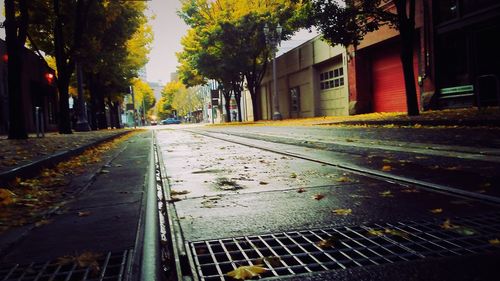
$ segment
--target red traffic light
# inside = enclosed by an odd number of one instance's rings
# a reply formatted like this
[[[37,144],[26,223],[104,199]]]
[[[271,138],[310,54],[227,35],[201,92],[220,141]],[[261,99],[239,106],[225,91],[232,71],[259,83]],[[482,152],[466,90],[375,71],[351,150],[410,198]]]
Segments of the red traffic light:
[[[55,77],[53,73],[47,72],[49,73],[45,73],[45,79],[49,85],[53,83],[54,79],[54,77]]]

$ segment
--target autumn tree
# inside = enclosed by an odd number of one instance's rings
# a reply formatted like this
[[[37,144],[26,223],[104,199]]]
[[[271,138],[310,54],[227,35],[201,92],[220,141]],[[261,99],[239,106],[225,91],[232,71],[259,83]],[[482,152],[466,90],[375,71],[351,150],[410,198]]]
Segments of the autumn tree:
[[[134,103],[134,108],[139,109],[140,116],[145,116],[148,111],[154,107],[155,103],[155,99],[153,90],[148,83],[137,78],[135,78],[132,83],[133,83],[134,100],[135,104]]]
[[[22,81],[23,65],[22,54],[27,37],[27,32],[29,16],[27,0],[21,0],[17,1],[11,0],[5,0],[5,22],[6,38],[8,62],[7,61],[8,74],[9,120],[8,139],[25,139],[28,137],[26,132],[22,92]]]
[[[342,1],[332,0],[312,0],[313,9],[311,15],[312,23],[316,25],[323,34],[324,38],[331,44],[341,44],[347,47],[352,46],[356,47],[363,39],[366,34],[377,30],[384,25],[388,25],[399,30],[401,45],[401,60],[403,68],[406,92],[406,102],[409,116],[419,115],[418,103],[414,78],[413,59],[415,31],[415,0],[392,0],[396,9],[387,9],[382,0],[359,1],[355,0]]]
[[[255,119],[259,119],[258,92],[269,57],[269,46],[266,46],[263,30],[265,22],[274,25],[279,23],[284,26],[283,39],[288,38],[299,26],[296,15],[305,7],[302,1],[293,1],[279,0],[275,1],[255,0],[221,0],[217,1],[199,0],[183,0],[179,15],[191,28],[183,39],[182,43],[184,47],[183,51],[178,56],[180,64],[179,70],[181,78],[188,86],[205,81],[199,78],[214,79],[222,85],[227,107],[229,104],[229,97],[233,91],[239,104],[243,82],[245,80],[252,98]]]
[[[137,76],[137,71],[147,63],[147,55],[150,51],[150,44],[153,39],[152,28],[147,22],[147,18],[144,14],[146,6],[144,2],[103,2],[95,5],[100,8],[93,10],[89,15],[89,19],[96,27],[86,33],[81,55],[91,95],[92,128],[97,129],[103,129],[108,127],[105,112],[106,103],[114,115],[118,115],[118,107],[128,89],[128,85],[133,84],[132,79]],[[115,116],[112,120],[119,118]]]

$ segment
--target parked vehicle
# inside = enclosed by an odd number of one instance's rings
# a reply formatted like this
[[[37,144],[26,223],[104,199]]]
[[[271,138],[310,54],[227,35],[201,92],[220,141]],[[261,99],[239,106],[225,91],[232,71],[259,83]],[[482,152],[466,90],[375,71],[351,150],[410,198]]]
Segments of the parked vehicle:
[[[163,125],[174,124],[180,124],[181,122],[181,121],[175,118],[168,118],[161,121],[162,126]]]

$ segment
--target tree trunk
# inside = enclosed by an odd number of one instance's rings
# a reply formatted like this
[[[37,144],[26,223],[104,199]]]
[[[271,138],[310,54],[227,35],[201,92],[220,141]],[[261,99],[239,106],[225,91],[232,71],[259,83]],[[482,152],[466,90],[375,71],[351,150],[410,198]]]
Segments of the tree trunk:
[[[5,0],[5,11],[6,21],[5,25],[6,31],[6,37],[8,61],[8,86],[9,122],[8,139],[24,139],[28,138],[25,125],[22,90],[22,81],[23,65],[22,54],[24,47],[24,41],[21,41],[17,33],[18,30],[15,15],[15,6],[13,0]]]
[[[59,0],[54,0],[54,11],[56,18],[54,28],[54,35],[55,55],[58,74],[57,85],[59,92],[59,133],[64,134],[72,134],[71,126],[71,122],[69,106],[69,96],[68,92],[69,88],[70,78],[72,74],[74,65],[72,61],[68,60],[65,54],[64,46],[63,29],[62,16],[60,15],[59,4]]]
[[[249,89],[251,97],[252,103],[252,109],[254,118],[254,122],[255,121],[261,120],[261,116],[260,97],[260,91],[257,90],[256,92],[254,89],[252,94],[252,90]]]
[[[235,91],[235,98],[237,106],[238,116],[238,122],[242,122],[242,118],[241,105],[241,92],[237,91],[236,93]]]
[[[419,115],[418,102],[415,81],[414,79],[415,75],[413,65],[414,39],[415,35],[415,0],[397,0],[395,3],[397,11],[401,42],[401,59],[405,83],[407,110],[409,116],[415,116]]]
[[[102,90],[100,90],[99,89],[98,94],[99,92],[97,101],[98,105],[97,110],[98,108],[98,117],[97,115],[98,121],[98,128],[101,129],[107,129],[108,127],[106,115],[106,111],[104,94]]]
[[[229,91],[224,90],[223,93],[224,98],[225,102],[224,106],[226,111],[225,118],[225,122],[231,122],[230,113],[230,104],[231,92]]]

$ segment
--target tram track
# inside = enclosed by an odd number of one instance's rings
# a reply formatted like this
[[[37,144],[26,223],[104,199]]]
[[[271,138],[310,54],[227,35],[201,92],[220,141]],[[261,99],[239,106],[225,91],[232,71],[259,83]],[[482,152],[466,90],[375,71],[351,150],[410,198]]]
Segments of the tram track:
[[[290,157],[296,158],[334,167],[340,170],[373,179],[401,185],[406,187],[410,185],[432,191],[458,196],[463,198],[472,199],[495,204],[500,204],[500,198],[495,196],[469,191],[454,187],[408,177],[397,175],[344,162],[336,162],[323,156],[322,158],[305,153],[299,149],[292,149],[295,147],[301,147],[296,145],[261,140],[243,136],[236,134],[215,132],[199,131],[184,129],[183,131],[203,136],[249,147]],[[281,149],[277,149],[278,145]]]

